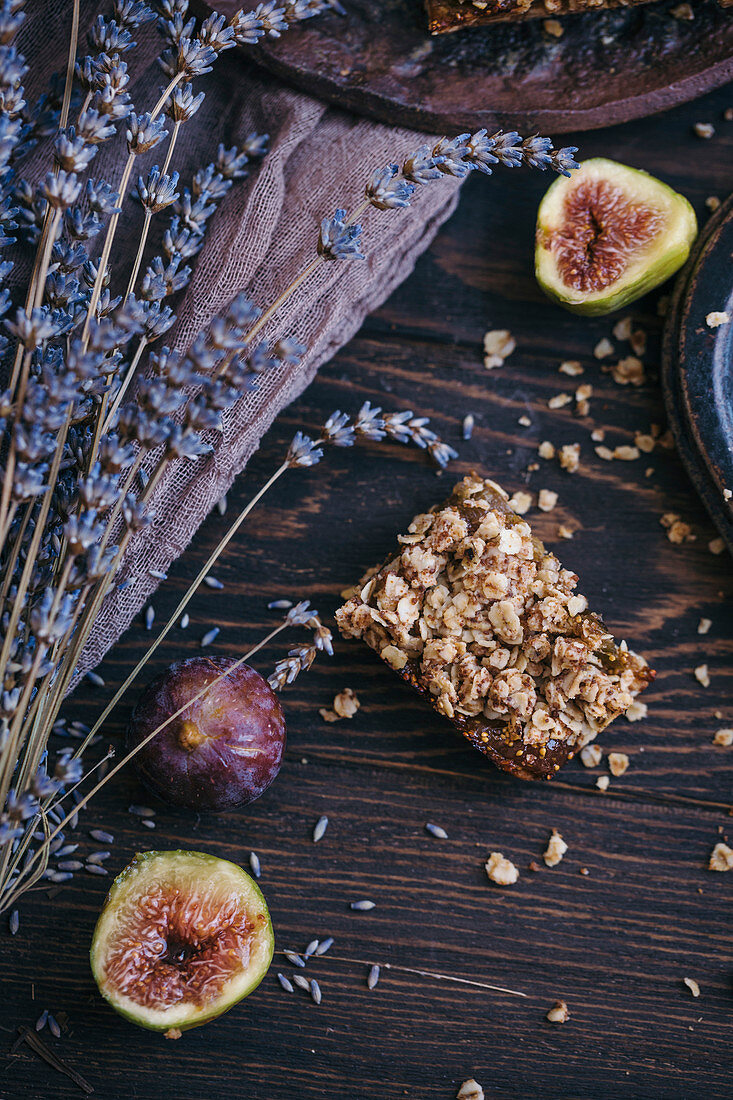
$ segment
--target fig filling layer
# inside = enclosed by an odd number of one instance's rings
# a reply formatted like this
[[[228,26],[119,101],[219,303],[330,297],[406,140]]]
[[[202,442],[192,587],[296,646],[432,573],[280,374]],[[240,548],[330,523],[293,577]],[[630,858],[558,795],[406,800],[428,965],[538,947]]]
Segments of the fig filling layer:
[[[552,246],[564,284],[578,291],[587,292],[602,290],[620,278],[630,261],[661,232],[665,219],[660,211],[631,200],[623,189],[605,180],[585,180],[571,190],[565,199],[563,226],[552,234]]]
[[[106,964],[106,978],[118,991],[144,1007],[164,1009],[183,1002],[202,1006],[217,996],[228,981],[248,965],[253,927],[241,902],[235,898],[212,897],[203,899],[189,896],[174,887],[156,886],[141,897],[137,897],[125,911],[117,940]]]

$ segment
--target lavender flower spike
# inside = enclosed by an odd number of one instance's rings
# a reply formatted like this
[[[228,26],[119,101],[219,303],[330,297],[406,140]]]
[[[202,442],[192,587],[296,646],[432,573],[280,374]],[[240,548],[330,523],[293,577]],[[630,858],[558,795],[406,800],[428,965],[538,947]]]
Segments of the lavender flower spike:
[[[362,225],[351,225],[346,222],[347,213],[344,209],[338,209],[332,218],[327,218],[322,220],[318,244],[318,254],[328,261],[350,258],[364,259],[365,255],[360,251],[362,230]]]

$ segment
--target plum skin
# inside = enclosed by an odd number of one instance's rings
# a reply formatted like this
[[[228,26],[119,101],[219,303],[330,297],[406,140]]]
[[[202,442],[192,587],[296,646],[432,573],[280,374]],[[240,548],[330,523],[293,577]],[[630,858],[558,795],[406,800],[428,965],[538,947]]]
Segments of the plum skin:
[[[202,812],[220,812],[255,801],[273,781],[280,769],[286,738],[285,720],[278,699],[265,680],[252,668],[244,663],[219,682],[156,735],[133,759],[137,773],[147,788],[171,805]],[[174,663],[147,686],[134,709],[128,730],[128,748],[134,748],[206,686],[237,662],[231,657],[195,657]]]

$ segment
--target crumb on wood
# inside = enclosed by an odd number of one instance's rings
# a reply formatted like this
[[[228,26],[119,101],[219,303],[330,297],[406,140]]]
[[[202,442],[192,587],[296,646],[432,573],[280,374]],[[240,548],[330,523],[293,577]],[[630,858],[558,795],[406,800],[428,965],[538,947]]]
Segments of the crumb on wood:
[[[708,618],[702,617],[699,621],[697,628],[697,633],[700,635],[705,635],[709,632],[712,625],[712,620]]]
[[[319,713],[325,722],[335,722],[341,719],[354,717],[360,706],[360,702],[355,692],[350,688],[345,688],[334,697],[333,705],[333,709],[329,710],[325,708],[320,708]]]
[[[558,369],[560,373],[573,377],[579,376],[584,373],[584,368],[580,362],[575,360],[561,362]]]
[[[715,555],[721,555],[725,549],[725,543],[722,537],[712,539],[708,544],[708,548],[711,553]]]
[[[613,379],[617,384],[622,386],[631,385],[635,387],[640,387],[645,381],[645,374],[642,361],[637,356],[629,356],[619,360],[611,369],[610,372]]]
[[[733,728],[720,728],[714,735],[712,743],[717,746],[724,747],[729,747],[733,745]]]
[[[483,1088],[475,1079],[471,1078],[463,1082],[457,1094],[457,1100],[485,1100],[485,1094]]]
[[[485,866],[488,877],[491,881],[500,886],[507,886],[516,883],[519,877],[519,872],[517,867],[500,852],[491,852]]]
[[[595,358],[601,360],[610,357],[614,352],[614,346],[608,338],[604,337],[596,344],[593,353]]]
[[[689,977],[684,977],[683,981],[685,985],[690,991],[694,998],[698,998],[700,995],[700,987],[697,981]]]
[[[570,1015],[567,1003],[561,1000],[556,1000],[546,1015],[547,1020],[554,1024],[563,1024],[569,1020]]]
[[[602,757],[602,751],[599,745],[592,743],[587,745],[581,750],[580,757],[582,764],[587,768],[592,768],[596,767],[600,764]]]
[[[553,410],[562,408],[573,402],[572,396],[567,393],[563,392],[555,395],[548,400],[548,408]]]
[[[709,871],[722,872],[726,872],[733,869],[733,850],[726,844],[722,842],[718,842],[714,847],[709,858],[708,867]]]
[[[572,444],[566,444],[561,447],[559,453],[559,459],[561,467],[571,474],[578,470],[580,463],[580,443],[574,443]]]
[[[694,669],[694,675],[696,679],[703,687],[707,688],[711,684],[708,666],[705,662]]]
[[[617,778],[624,774],[627,770],[629,766],[629,757],[626,753],[610,752],[608,758],[608,765],[612,775]]]
[[[531,494],[521,490],[519,490],[510,498],[509,503],[510,507],[519,515],[523,515],[527,513],[531,507],[533,502],[533,498]]]
[[[547,847],[543,855],[544,862],[549,867],[554,867],[560,863],[568,849],[568,845],[557,830],[553,828],[548,843]]]
[[[610,781],[609,777],[606,775],[602,775],[597,778],[596,783],[597,788],[604,792],[608,789]]]
[[[549,460],[555,457],[556,449],[554,445],[549,441],[543,441],[539,444],[538,451],[539,457],[543,459]]]
[[[553,510],[557,503],[558,499],[558,494],[553,491],[545,489],[541,489],[538,496],[538,508],[544,512],[549,512]]]
[[[504,362],[516,348],[516,343],[509,330],[502,329],[488,331],[484,337],[484,365],[487,370],[502,366]]]

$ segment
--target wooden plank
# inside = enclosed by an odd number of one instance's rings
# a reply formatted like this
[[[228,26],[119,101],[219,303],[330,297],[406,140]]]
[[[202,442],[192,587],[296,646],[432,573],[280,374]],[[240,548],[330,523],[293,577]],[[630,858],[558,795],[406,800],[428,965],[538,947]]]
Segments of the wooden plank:
[[[276,466],[296,428],[313,431],[336,406],[354,412],[363,400],[425,414],[462,457],[440,478],[418,451],[385,444],[331,452],[317,469],[290,474],[277,485],[216,569],[226,588],[197,595],[187,632],[176,628],[149,666],[150,677],[175,658],[201,652],[198,641],[213,623],[222,629],[211,652],[240,653],[276,620],[265,604],[278,597],[309,598],[328,619],[342,588],[380,558],[410,515],[443,497],[450,481],[475,464],[512,488],[555,489],[560,501],[553,513],[530,512],[531,522],[578,574],[592,604],[659,668],[645,723],[616,722],[602,737],[603,746],[630,753],[630,770],[603,794],[594,787],[597,774],[573,761],[551,785],[526,785],[494,771],[360,645],[337,640],[334,659],[322,659],[284,695],[290,743],[280,778],[246,811],[201,820],[158,806],[155,831],[147,832],[126,812],[130,802],[150,801],[129,769],[109,785],[82,821],[82,852],[93,850],[87,829],[102,824],[117,836],[109,869],[116,873],[140,847],[192,846],[246,863],[250,849],[258,851],[280,946],[302,948],[312,935],[336,937],[333,953],[310,965],[324,988],[323,1005],[281,991],[272,972],[256,995],[215,1024],[170,1043],[117,1019],[97,995],[87,963],[88,942],[109,881],[80,873],[49,902],[45,888],[22,903],[20,933],[1,940],[4,1002],[0,1020],[10,1048],[18,1024],[32,1025],[45,1006],[70,1021],[57,1050],[106,1098],[312,1100],[343,1095],[359,1100],[450,1100],[466,1076],[476,1075],[489,1097],[683,1100],[702,1091],[713,1100],[730,1093],[730,877],[705,870],[711,846],[729,829],[733,751],[711,746],[714,729],[733,724],[730,563],[706,548],[714,534],[673,452],[661,449],[635,462],[604,463],[593,453],[590,429],[603,425],[613,446],[663,418],[654,371],[660,322],[652,300],[630,311],[649,335],[649,383],[620,389],[600,368],[592,349],[613,323],[572,317],[542,300],[532,278],[530,218],[545,179],[498,173],[492,181],[469,180],[459,209],[410,279],[275,425],[231,494],[227,516],[212,515],[152,602],[162,623],[235,515]],[[657,120],[583,138],[584,152],[603,151],[665,174],[701,203],[724,185],[731,129],[718,121],[728,102],[723,92]],[[103,663],[104,690],[85,683],[68,706],[69,716],[92,719],[152,637],[137,622]],[[2,1100],[66,1100],[79,1094],[25,1051],[7,1064],[0,1088]],[[367,962],[425,969],[518,989],[527,999],[386,970],[376,990],[366,989]],[[540,440],[582,443],[581,469],[569,476],[554,461],[527,475]],[[518,348],[500,371],[483,370],[480,339],[491,326],[512,329]],[[328,726],[317,714],[346,685],[357,690],[363,706],[353,721]],[[518,885],[503,891],[487,882],[483,864],[490,850],[501,850],[521,867]],[[546,406],[553,393],[573,392],[579,381],[594,384],[590,420]],[[571,846],[560,867],[531,872],[554,826]],[[665,511],[675,511],[693,526],[697,541],[673,547],[658,522]],[[120,745],[134,692],[104,729],[105,742]],[[568,1000],[572,1020],[554,1028],[543,1017],[557,996]],[[720,133],[707,145],[687,134],[695,120],[715,120]],[[300,634],[294,632],[256,660],[264,673]],[[586,372],[577,380],[556,372],[561,359],[580,359]],[[473,440],[460,441],[460,422],[470,408],[478,415]],[[348,901],[372,895],[378,906],[371,914],[350,912]],[[331,818],[325,838],[314,846],[310,829],[322,812]],[[691,670],[706,660],[712,686],[698,685]],[[448,829],[447,842],[426,835],[426,820]],[[572,541],[556,540],[558,522],[578,528]],[[698,1000],[681,983],[686,975],[701,982]],[[702,616],[714,621],[708,635],[696,633]]]

